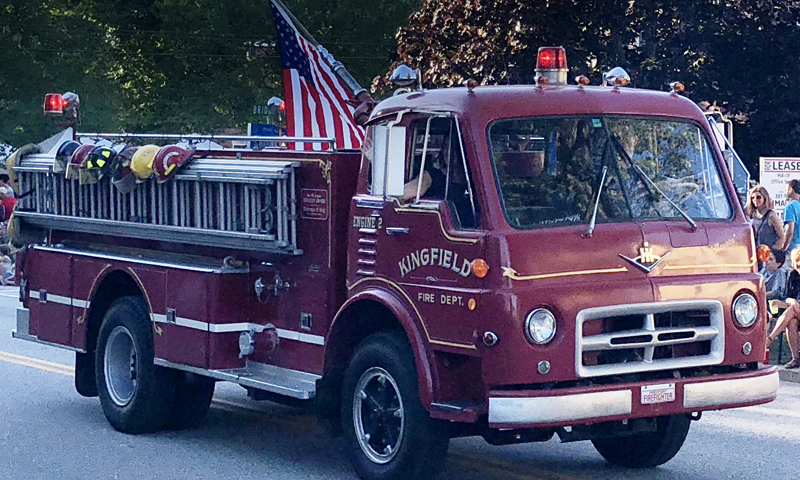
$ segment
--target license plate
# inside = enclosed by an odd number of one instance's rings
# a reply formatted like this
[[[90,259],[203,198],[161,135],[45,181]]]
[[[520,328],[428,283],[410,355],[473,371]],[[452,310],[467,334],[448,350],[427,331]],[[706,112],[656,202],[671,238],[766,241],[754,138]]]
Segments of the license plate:
[[[668,383],[670,384],[665,384],[642,386],[641,391],[641,404],[651,404],[671,402],[675,400],[675,383]]]

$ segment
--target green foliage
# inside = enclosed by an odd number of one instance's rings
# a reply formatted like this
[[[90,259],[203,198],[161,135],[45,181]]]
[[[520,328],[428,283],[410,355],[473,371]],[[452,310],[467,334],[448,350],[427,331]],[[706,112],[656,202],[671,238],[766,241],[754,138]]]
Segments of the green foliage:
[[[634,86],[664,90],[671,81],[680,80],[687,86],[686,94],[696,101],[715,103],[738,120],[736,148],[754,172],[759,156],[800,156],[800,72],[800,61],[796,47],[800,42],[800,4],[787,0],[645,0],[623,1],[601,0],[551,0],[545,3],[521,0],[425,0],[422,7],[398,33],[400,61],[422,70],[425,83],[437,86],[458,85],[471,76],[483,84],[530,82],[538,46],[563,45],[567,50],[572,77],[581,74],[589,76],[595,84],[600,82],[602,72],[618,65],[630,72]],[[386,77],[374,79],[373,86],[377,89],[386,88]]]

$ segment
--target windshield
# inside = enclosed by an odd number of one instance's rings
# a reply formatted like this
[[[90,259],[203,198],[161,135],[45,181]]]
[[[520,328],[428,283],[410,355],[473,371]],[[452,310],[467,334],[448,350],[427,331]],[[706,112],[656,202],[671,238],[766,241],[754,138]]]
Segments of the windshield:
[[[489,130],[490,147],[506,217],[513,227],[524,229],[559,224],[589,223],[597,202],[597,223],[634,220],[683,219],[682,211],[693,219],[730,219],[732,210],[721,180],[720,173],[706,137],[694,123],[646,118],[592,116],[587,117],[533,118],[500,120],[493,123]],[[602,168],[606,166],[606,176],[602,178]]]

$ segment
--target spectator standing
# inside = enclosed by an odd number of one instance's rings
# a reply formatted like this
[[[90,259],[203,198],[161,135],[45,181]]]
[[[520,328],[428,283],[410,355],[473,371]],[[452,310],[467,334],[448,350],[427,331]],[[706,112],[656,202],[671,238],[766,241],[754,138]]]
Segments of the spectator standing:
[[[0,187],[0,203],[3,208],[3,214],[2,221],[7,222],[10,218],[12,214],[16,204],[17,200],[13,195],[13,189],[10,187]]]
[[[796,233],[798,221],[800,222],[800,194],[800,180],[795,179],[788,182],[787,193],[787,204],[784,213],[784,223],[785,237],[783,249],[786,253],[787,258],[792,258],[792,251],[800,247],[800,234]]]
[[[755,232],[757,245],[765,245],[769,246],[771,250],[784,250],[785,236],[784,231],[779,216],[772,208],[772,202],[768,192],[763,186],[757,185],[750,190],[747,204],[745,208],[745,212],[752,221]],[[795,201],[799,210],[800,208],[800,202]],[[800,211],[798,211],[798,215],[800,218]]]

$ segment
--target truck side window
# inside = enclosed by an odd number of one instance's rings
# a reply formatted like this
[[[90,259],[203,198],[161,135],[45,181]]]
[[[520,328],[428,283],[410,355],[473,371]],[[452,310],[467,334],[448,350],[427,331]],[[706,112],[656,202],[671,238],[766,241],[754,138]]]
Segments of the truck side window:
[[[419,199],[444,200],[450,209],[460,228],[474,229],[479,227],[479,207],[473,180],[466,162],[462,155],[462,151],[453,119],[449,118],[425,119],[417,120],[412,126],[413,136],[412,148],[407,161],[405,190],[403,200],[413,202],[419,193]]]

